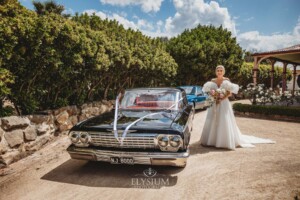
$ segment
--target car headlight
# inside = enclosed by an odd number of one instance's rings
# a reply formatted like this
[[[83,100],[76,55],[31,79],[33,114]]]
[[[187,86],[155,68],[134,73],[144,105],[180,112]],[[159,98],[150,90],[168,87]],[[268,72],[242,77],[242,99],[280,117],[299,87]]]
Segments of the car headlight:
[[[162,136],[158,137],[158,145],[161,147],[165,147],[169,144],[169,140],[168,136]]]
[[[90,137],[88,133],[84,132],[83,131],[80,135],[80,141],[85,144],[86,144],[90,141]]]
[[[80,138],[80,134],[77,132],[71,132],[69,135],[69,137],[72,142],[73,144],[74,142],[74,144],[79,142]]]
[[[86,132],[79,132],[73,131],[69,133],[69,137],[72,143],[76,146],[81,147],[85,147],[89,146],[89,144],[91,140],[91,139],[90,135]]]
[[[170,143],[171,146],[175,148],[179,147],[181,143],[181,137],[179,136],[171,136]]]
[[[178,149],[182,147],[183,142],[181,137],[178,135],[170,135],[160,134],[162,135],[158,135],[156,141],[157,146],[159,147],[161,151],[169,151],[174,152],[178,151]]]

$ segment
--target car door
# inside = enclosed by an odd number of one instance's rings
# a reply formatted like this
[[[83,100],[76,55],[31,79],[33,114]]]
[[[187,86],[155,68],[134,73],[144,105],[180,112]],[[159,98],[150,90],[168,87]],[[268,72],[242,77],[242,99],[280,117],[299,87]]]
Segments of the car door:
[[[197,103],[198,102],[199,102],[203,103],[206,99],[206,98],[201,88],[199,87],[197,87],[196,92]]]

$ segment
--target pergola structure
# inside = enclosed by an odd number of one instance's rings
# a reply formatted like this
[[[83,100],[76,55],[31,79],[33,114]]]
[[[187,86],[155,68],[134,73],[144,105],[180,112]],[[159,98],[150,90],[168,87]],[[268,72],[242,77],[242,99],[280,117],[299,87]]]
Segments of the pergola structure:
[[[274,86],[273,84],[274,72],[274,64],[277,62],[282,62],[283,64],[282,85],[282,92],[286,91],[286,75],[287,65],[289,64],[293,65],[293,85],[292,94],[294,95],[295,88],[296,74],[296,70],[297,66],[300,66],[300,44],[293,46],[282,49],[272,51],[256,53],[252,54],[254,58],[253,75],[253,82],[255,86],[257,83],[257,72],[261,61],[267,59],[271,61],[271,65],[272,67],[270,72],[271,78],[271,88],[275,87]]]

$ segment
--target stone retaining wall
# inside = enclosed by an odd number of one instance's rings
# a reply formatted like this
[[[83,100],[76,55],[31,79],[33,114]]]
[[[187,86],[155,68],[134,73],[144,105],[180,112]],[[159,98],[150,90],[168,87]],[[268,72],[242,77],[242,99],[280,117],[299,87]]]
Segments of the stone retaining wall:
[[[113,101],[103,101],[99,102],[95,102],[84,104],[81,106],[69,106],[54,110],[49,110],[45,111],[41,114],[22,116],[13,116],[0,118],[0,168],[31,154],[39,149],[49,141],[55,137],[67,131],[80,121],[84,120],[97,115],[110,111],[113,107]]]

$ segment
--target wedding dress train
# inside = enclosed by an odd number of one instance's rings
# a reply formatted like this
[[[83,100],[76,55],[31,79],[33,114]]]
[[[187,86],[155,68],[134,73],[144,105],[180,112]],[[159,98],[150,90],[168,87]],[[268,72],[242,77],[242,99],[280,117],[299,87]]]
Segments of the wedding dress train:
[[[236,122],[232,107],[230,101],[226,98],[218,104],[214,103],[207,111],[206,121],[205,122],[200,141],[202,145],[209,146],[213,146],[221,148],[234,149],[237,147],[256,147],[252,144],[263,143],[276,143],[269,139],[265,139],[252,136],[246,135],[241,134]],[[234,84],[225,79],[219,88],[216,83],[212,82],[208,82],[204,85],[203,90],[204,92],[208,92],[213,89],[223,88],[233,93],[237,93],[239,88],[238,85]]]

